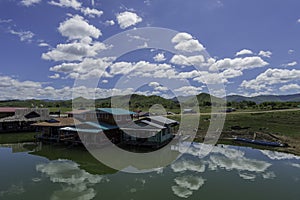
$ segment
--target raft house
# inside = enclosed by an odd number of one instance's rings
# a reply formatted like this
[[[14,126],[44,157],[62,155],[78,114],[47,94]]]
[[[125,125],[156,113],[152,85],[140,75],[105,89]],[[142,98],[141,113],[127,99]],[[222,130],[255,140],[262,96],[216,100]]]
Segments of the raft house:
[[[44,121],[49,119],[49,110],[46,108],[37,108],[15,107],[0,107],[0,132],[21,132],[34,131],[34,127],[31,126],[31,124],[41,121]]]
[[[32,124],[42,133],[37,137],[39,140],[58,143],[82,144],[90,146],[100,146],[113,143],[117,145],[128,146],[137,146],[158,148],[168,143],[174,136],[178,122],[162,116],[150,116],[134,120],[135,112],[119,108],[98,108],[94,110],[81,110],[68,112],[68,118],[57,118],[44,122]]]

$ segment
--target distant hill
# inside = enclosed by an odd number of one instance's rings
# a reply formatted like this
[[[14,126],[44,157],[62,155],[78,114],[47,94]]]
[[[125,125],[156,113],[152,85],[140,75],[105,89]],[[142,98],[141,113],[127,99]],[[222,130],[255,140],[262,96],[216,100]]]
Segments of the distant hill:
[[[52,100],[48,99],[40,100],[33,99],[23,100],[6,100],[0,101],[0,107],[34,107],[57,108],[64,107],[68,108],[72,108],[72,103],[77,104],[77,108],[91,107],[95,105],[97,107],[111,107],[111,97],[100,99],[96,99],[95,101],[91,99],[86,99],[82,97],[79,97],[73,100]],[[196,105],[194,101],[193,96],[180,96],[176,98],[168,99],[159,96],[153,95],[149,96],[134,94],[132,95],[118,96],[114,96],[114,102],[116,106],[125,107],[126,99],[130,98],[130,108],[133,110],[143,109],[148,108],[155,104],[160,104],[169,109],[179,108],[179,100],[184,103],[188,105]],[[227,102],[231,102],[252,101],[257,103],[270,102],[300,102],[300,94],[294,94],[292,95],[264,95],[253,97],[248,97],[236,95],[227,96]],[[201,93],[196,95],[198,102],[199,106],[209,106],[212,98],[212,102],[223,102],[224,100],[206,93]]]
[[[263,95],[252,97],[246,97],[238,95],[234,95],[228,96],[226,97],[228,102],[235,102],[248,101],[252,101],[257,103],[270,102],[300,102],[300,94],[295,94],[291,95]]]

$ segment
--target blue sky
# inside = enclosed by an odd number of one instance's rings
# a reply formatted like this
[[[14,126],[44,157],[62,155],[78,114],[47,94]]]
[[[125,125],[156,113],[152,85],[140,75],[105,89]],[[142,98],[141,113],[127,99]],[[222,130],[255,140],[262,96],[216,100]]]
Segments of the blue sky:
[[[193,95],[203,92],[207,92],[217,79],[225,88],[226,94],[237,94],[249,96],[264,94],[291,94],[300,92],[300,15],[299,10],[300,2],[296,0],[279,1],[269,0],[262,1],[256,0],[187,0],[153,0],[111,1],[95,0],[91,1],[75,0],[0,0],[0,7],[0,70],[0,99],[25,99],[29,98],[48,99],[68,99],[74,96],[92,97],[96,89],[87,85],[73,86],[75,81],[88,82],[101,76],[95,94],[97,98],[106,97],[112,94],[129,94],[133,92],[148,95],[154,94],[169,97],[176,95]],[[174,52],[151,48],[149,38],[133,33],[125,40],[138,40],[144,47],[115,58],[101,57],[102,52],[110,51],[105,41],[117,34],[147,27],[159,27],[177,31],[171,38],[161,35],[173,45]],[[221,96],[225,94],[217,89],[209,91],[215,95]],[[126,45],[128,41],[122,40],[113,45],[116,47]]]

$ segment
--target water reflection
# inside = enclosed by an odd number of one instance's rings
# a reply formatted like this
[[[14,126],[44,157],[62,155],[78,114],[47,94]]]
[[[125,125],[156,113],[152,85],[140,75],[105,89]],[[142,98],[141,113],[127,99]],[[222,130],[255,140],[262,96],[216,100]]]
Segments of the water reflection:
[[[186,153],[167,168],[158,168],[155,172],[140,174],[129,174],[112,170],[95,159],[84,148],[68,148],[61,146],[50,146],[44,145],[40,148],[26,153],[13,153],[9,148],[0,148],[0,199],[34,199],[38,195],[44,195],[45,199],[57,200],[72,199],[82,200],[103,199],[200,199],[216,199],[225,198],[234,199],[238,198],[245,199],[262,199],[264,195],[268,199],[283,199],[297,199],[300,194],[297,185],[300,180],[300,158],[294,155],[269,151],[254,150],[250,148],[221,145],[214,147],[212,152],[207,157],[202,157],[200,150],[203,146],[197,143],[193,143]],[[249,193],[249,187],[251,191],[264,190],[263,194],[253,192]],[[234,198],[230,195],[234,189]],[[180,147],[172,150],[180,151]],[[216,190],[223,192],[212,192]],[[245,198],[246,191],[248,195]]]
[[[272,164],[266,161],[248,158],[245,156],[245,152],[225,145],[218,146],[214,147],[211,153],[205,158],[201,158],[201,149],[205,148],[203,144],[193,143],[183,157],[172,164],[171,167],[174,173],[185,173],[189,171],[199,173],[203,173],[207,170],[212,171],[224,170],[229,171],[235,171],[242,180],[253,181],[259,176],[263,178],[268,179],[275,178],[276,176],[274,172],[268,170]],[[174,180],[177,185],[172,187],[173,193],[179,197],[186,198],[190,197],[193,193],[193,191],[197,191],[203,186],[205,182],[209,182],[211,180],[207,180],[198,175],[185,175],[174,178]],[[180,146],[179,148],[173,148],[179,151],[181,150]]]
[[[54,183],[61,183],[62,189],[54,192],[51,198],[52,200],[61,199],[71,200],[75,199],[82,200],[91,200],[96,196],[96,192],[93,187],[94,185],[103,181],[109,181],[101,175],[93,175],[89,173],[84,170],[80,169],[78,164],[72,161],[66,160],[56,160],[48,163],[40,164],[36,165],[36,170],[46,175]]]

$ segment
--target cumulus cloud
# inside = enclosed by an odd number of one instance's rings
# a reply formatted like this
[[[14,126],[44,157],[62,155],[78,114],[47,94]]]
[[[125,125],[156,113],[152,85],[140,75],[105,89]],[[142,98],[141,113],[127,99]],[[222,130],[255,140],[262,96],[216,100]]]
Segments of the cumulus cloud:
[[[75,10],[79,11],[85,15],[85,16],[92,17],[98,17],[102,15],[103,13],[103,11],[98,10],[94,8],[83,7],[81,2],[80,2],[76,0],[53,0],[48,3],[50,4],[56,6],[68,8],[71,8]]]
[[[167,91],[170,90],[166,87],[162,86],[157,82],[150,82],[148,85],[154,89],[154,90],[159,91]]]
[[[192,35],[188,34],[189,33],[181,32],[183,33],[179,33],[174,36],[171,41],[173,42],[171,43],[178,43],[183,41],[187,41],[193,39]]]
[[[222,72],[222,76],[227,79],[238,77],[243,75],[243,74],[242,70],[231,69],[227,69]]]
[[[227,58],[219,60],[212,65],[211,64],[210,70],[215,71],[219,70],[223,70],[231,68],[237,70],[241,70],[257,68],[266,66],[269,64],[261,58],[256,56],[251,56],[253,57],[235,58],[233,59]]]
[[[177,50],[184,52],[199,52],[205,50],[204,46],[197,40],[193,38],[190,34],[186,33],[178,33],[171,39],[172,43],[176,43],[175,44],[174,48]]]
[[[76,15],[72,17],[61,23],[58,29],[62,36],[68,37],[68,39],[81,39],[86,37],[90,37],[97,38],[102,35],[101,31],[94,26],[89,24],[88,23],[84,18],[78,15]]]
[[[137,24],[138,23],[142,22],[142,18],[140,17],[135,13],[127,11],[121,13],[119,13],[116,15],[117,21],[121,29],[125,29],[129,27]]]
[[[202,55],[189,56],[179,55],[175,55],[171,58],[170,62],[177,65],[190,66],[206,67],[206,68],[210,66],[215,63],[215,59],[211,58],[206,58]]]
[[[250,89],[258,91],[263,90],[267,88],[270,86],[278,84],[287,83],[294,81],[299,81],[300,79],[300,70],[292,69],[293,70],[283,69],[267,69],[266,71],[258,75],[255,79],[249,80],[244,80],[240,86],[246,89]]]
[[[62,73],[66,74],[71,78],[85,79],[101,77],[107,77],[109,76],[106,71],[106,68],[112,63],[113,59],[114,58],[104,58],[100,59],[85,58],[82,62],[78,63],[63,63],[50,68],[50,71]]]
[[[250,50],[248,49],[244,49],[240,51],[235,54],[235,56],[249,55],[252,55],[254,53]]]
[[[300,19],[298,19],[297,22],[300,23]]]
[[[27,7],[32,6],[41,2],[41,0],[22,0],[21,3],[22,5],[27,6]]]
[[[56,79],[60,78],[60,75],[58,73],[55,73],[55,74],[48,77],[52,79]]]
[[[197,95],[202,91],[202,87],[188,86],[185,86],[178,88],[173,91],[175,91],[183,94],[184,95]]]
[[[270,51],[265,51],[261,50],[258,55],[264,57],[266,57],[270,58],[272,54],[272,52]]]
[[[165,61],[166,59],[164,55],[164,53],[159,53],[157,54],[153,57],[154,61],[159,62]]]
[[[288,63],[282,65],[282,66],[287,67],[292,67],[297,65],[298,63],[295,61]]]
[[[86,16],[93,18],[96,17],[100,17],[103,13],[103,11],[95,9],[96,8],[81,8],[81,12]]]
[[[118,89],[116,88],[109,89],[99,88],[92,88],[84,86],[80,86],[72,87],[67,86],[60,88],[55,88],[51,86],[46,86],[46,83],[37,82],[33,81],[22,81],[6,76],[0,76],[0,100],[17,99],[46,99],[44,98],[61,100],[69,99],[79,97],[84,97],[89,99],[98,98],[103,98],[112,96],[113,94],[126,95],[131,94],[135,91],[131,88]],[[82,78],[87,78],[83,76],[90,76],[88,75],[82,75]]]
[[[81,61],[83,58],[88,57],[92,57],[96,56],[99,52],[107,48],[102,42],[87,43],[82,40],[78,42],[76,41],[71,43],[65,44],[59,44],[53,49],[47,52],[42,54],[42,58],[46,60],[63,61]]]
[[[49,4],[61,7],[67,7],[72,8],[76,10],[79,10],[80,9],[82,4],[76,0],[59,0],[57,1],[53,0],[49,2]]]
[[[288,85],[284,85],[279,88],[280,90],[281,91],[286,92],[287,91],[300,90],[300,85],[298,84],[286,84]]]
[[[116,25],[115,24],[114,20],[107,20],[106,22],[105,20],[105,25],[110,26]]]

